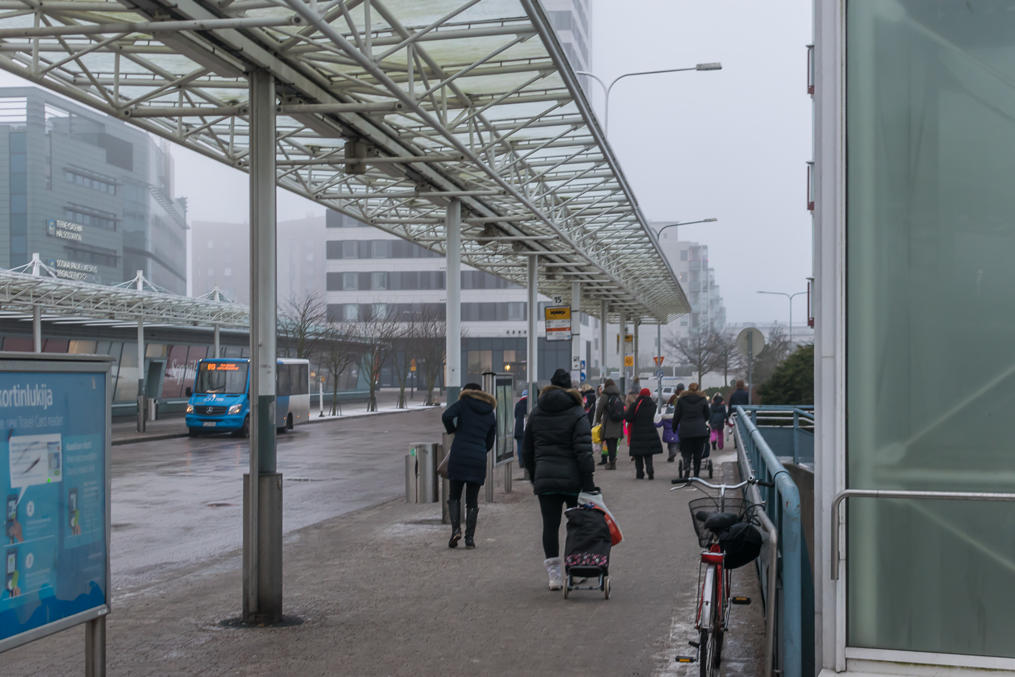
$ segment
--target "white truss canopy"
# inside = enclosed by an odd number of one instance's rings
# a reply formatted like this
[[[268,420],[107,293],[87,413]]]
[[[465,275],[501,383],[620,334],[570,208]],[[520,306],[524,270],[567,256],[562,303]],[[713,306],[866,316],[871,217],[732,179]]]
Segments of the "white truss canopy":
[[[599,316],[602,300],[608,303],[610,320],[665,320],[689,311],[688,301],[647,224],[537,0],[120,0],[0,0],[0,67],[236,168],[249,168],[248,72],[264,70],[274,75],[278,97],[276,147],[278,185],[367,223],[436,251],[444,251],[444,210],[450,198],[462,200],[462,261],[525,286],[525,257],[539,255],[540,293],[569,297],[572,281],[582,283],[582,311]]]
[[[22,272],[2,270],[0,274],[0,318],[30,320],[36,307],[42,308],[42,320],[56,324],[115,325],[134,323],[140,320],[149,328],[156,326],[187,326],[232,328],[247,330],[249,326],[249,312],[246,305],[181,296],[162,292],[96,284]]]

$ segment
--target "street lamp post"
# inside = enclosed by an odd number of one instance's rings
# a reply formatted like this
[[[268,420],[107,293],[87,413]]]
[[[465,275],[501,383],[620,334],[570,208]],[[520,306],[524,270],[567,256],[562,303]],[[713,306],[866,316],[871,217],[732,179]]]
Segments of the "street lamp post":
[[[613,79],[608,86],[601,78],[591,72],[579,70],[575,71],[576,74],[584,75],[593,79],[603,88],[605,96],[603,123],[604,130],[608,136],[609,107],[610,95],[614,86],[621,80],[629,77],[689,71],[705,71],[722,70],[722,65],[718,62],[708,62],[706,63],[698,63],[694,67],[674,68],[625,73]]]
[[[662,232],[668,228],[699,223],[707,223],[716,222],[719,220],[714,217],[704,218],[706,219],[665,224],[656,231],[657,240]]]
[[[791,293],[758,290],[757,293],[762,294],[777,295],[786,297],[789,302],[789,338],[790,348],[792,351],[793,343],[792,309],[792,299],[796,296],[806,294],[806,291],[802,291],[790,294]]]

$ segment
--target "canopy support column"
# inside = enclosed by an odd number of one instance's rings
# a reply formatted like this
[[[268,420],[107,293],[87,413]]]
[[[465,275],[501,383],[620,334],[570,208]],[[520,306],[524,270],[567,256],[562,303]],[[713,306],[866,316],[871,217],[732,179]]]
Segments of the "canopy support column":
[[[538,257],[530,254],[527,261],[527,317],[528,315],[526,370],[528,389],[527,405],[529,413],[533,409],[538,398],[538,334],[537,330],[538,296]]]
[[[250,74],[250,299],[250,394],[251,406],[249,422],[250,442],[250,460],[244,495],[244,530],[243,619],[246,623],[273,624],[282,620],[282,570],[281,475],[276,472],[275,426],[276,350],[276,152],[275,85],[271,72],[257,71]]]
[[[214,358],[220,358],[220,327],[216,324],[213,329],[213,336]],[[219,289],[216,287],[213,292],[213,301],[220,302],[220,296]]]
[[[606,300],[601,301],[600,324],[600,381],[603,382],[608,378],[607,341],[608,315],[608,305]]]
[[[627,363],[627,356],[626,333],[627,330],[626,317],[622,314],[620,318],[619,331],[620,361],[620,382],[619,384],[622,397],[626,397],[629,381],[629,377]]]
[[[453,198],[448,205],[446,215],[446,288],[447,292],[446,309],[446,401],[448,405],[458,400],[462,383],[461,366],[462,362],[461,341],[461,201]]]
[[[137,391],[136,395],[137,407],[137,432],[146,432],[146,422],[145,363],[144,327],[143,320],[139,318],[137,322]],[[137,292],[143,292],[143,270],[138,270],[135,279]]]
[[[41,323],[41,306],[37,303],[33,305],[33,351],[36,353],[42,353]],[[41,261],[37,252],[32,255],[32,265],[31,272],[33,276],[40,276]]]
[[[660,408],[661,409],[663,405],[662,398],[662,388],[661,384],[662,376],[662,362],[658,361],[656,365],[657,375],[657,401]],[[661,320],[657,320],[656,355],[661,359],[663,354],[661,347],[661,332],[662,324]]]
[[[639,341],[640,320],[635,320],[633,332],[633,358],[634,362],[633,369],[633,382],[637,382],[640,386],[639,389],[644,386],[640,381],[640,366],[639,351],[640,345]]]
[[[571,328],[572,336],[571,340],[572,356],[571,374],[573,386],[577,388],[582,381],[581,375],[583,371],[581,362],[582,358],[581,321],[580,315],[581,301],[580,293],[581,291],[581,286],[579,282],[572,282],[571,289]]]

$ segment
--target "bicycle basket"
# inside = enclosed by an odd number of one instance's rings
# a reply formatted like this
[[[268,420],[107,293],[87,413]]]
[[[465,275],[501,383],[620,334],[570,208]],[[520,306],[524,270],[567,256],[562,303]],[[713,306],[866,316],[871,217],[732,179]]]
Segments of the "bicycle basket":
[[[707,547],[712,541],[712,532],[705,528],[704,520],[699,520],[696,515],[700,510],[709,514],[719,511],[719,496],[706,496],[689,500],[688,506],[700,547]],[[746,507],[744,499],[739,497],[725,496],[723,511],[741,516]]]

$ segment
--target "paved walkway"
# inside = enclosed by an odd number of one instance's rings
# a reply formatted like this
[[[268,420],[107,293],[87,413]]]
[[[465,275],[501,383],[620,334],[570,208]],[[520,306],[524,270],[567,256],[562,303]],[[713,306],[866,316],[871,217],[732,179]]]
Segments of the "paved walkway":
[[[440,524],[440,505],[392,501],[291,532],[285,543],[285,613],[302,619],[302,625],[280,628],[238,629],[220,626],[220,621],[239,615],[241,588],[239,551],[226,552],[180,573],[175,579],[115,591],[108,626],[109,675],[692,675],[699,667],[674,664],[673,655],[690,651],[698,551],[686,505],[694,491],[669,492],[674,465],[659,462],[655,481],[635,480],[633,466],[625,457],[614,472],[597,470],[596,480],[624,530],[625,540],[611,554],[612,599],[605,601],[600,593],[576,591],[569,600],[545,588],[538,505],[527,482],[515,482],[513,494],[497,493],[494,504],[481,503],[476,550],[446,548],[449,528]],[[725,675],[761,676],[763,617],[753,566],[734,572],[734,590],[757,600],[751,607],[733,607],[733,627],[725,645]],[[0,656],[4,676],[82,673],[84,631],[79,627],[19,648]],[[723,463],[722,472],[732,480],[734,463]]]

